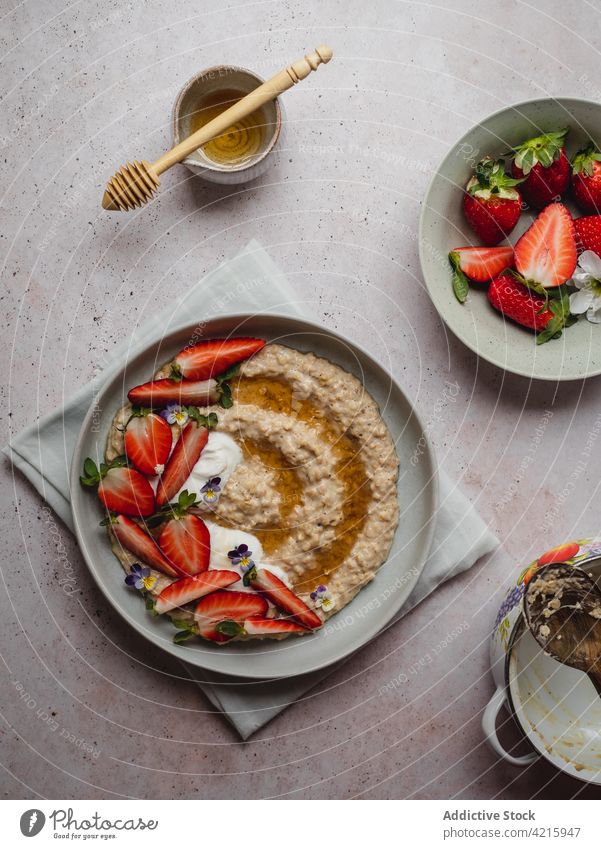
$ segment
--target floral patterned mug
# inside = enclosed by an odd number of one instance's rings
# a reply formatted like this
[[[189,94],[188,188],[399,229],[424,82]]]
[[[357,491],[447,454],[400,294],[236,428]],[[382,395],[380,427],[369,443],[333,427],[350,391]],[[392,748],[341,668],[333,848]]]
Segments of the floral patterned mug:
[[[582,539],[568,542],[547,551],[520,571],[515,582],[508,588],[495,620],[490,646],[491,671],[497,688],[483,714],[482,725],[486,740],[496,754],[515,766],[528,766],[542,754],[556,766],[580,779],[601,783],[601,737],[597,729],[601,726],[601,702],[586,675],[561,664],[546,655],[527,631],[523,613],[523,600],[528,585],[539,568],[555,563],[581,566],[588,562],[596,572],[601,562],[601,539]],[[517,757],[507,752],[499,740],[496,728],[498,713],[506,704],[537,752]],[[594,753],[594,762],[588,763],[593,751],[587,751],[576,764],[573,760],[574,742],[589,726],[594,729],[594,736],[599,739],[599,752]]]

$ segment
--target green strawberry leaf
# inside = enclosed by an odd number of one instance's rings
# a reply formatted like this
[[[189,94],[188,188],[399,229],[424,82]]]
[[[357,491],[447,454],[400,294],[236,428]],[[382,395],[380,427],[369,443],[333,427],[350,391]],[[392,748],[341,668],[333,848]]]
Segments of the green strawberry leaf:
[[[468,279],[460,267],[460,255],[453,251],[448,254],[450,264],[453,270],[452,281],[453,291],[455,296],[459,303],[464,304],[469,294],[469,283]]]
[[[569,297],[566,291],[560,291],[557,297],[552,298],[549,302],[549,309],[553,315],[543,330],[537,334],[536,341],[537,345],[543,344],[552,339],[560,338],[563,329],[574,324],[578,317],[570,315],[570,308]]]
[[[189,628],[184,629],[179,631],[174,635],[173,640],[174,644],[180,644],[186,641],[195,635],[193,630]]]
[[[243,574],[243,585],[247,587],[251,585],[251,581],[255,579],[257,575],[256,565]]]
[[[224,620],[216,625],[217,632],[226,636],[234,637],[244,633],[243,627],[237,622],[230,620]]]
[[[171,619],[173,626],[184,631],[191,630],[189,622],[185,620],[181,620],[176,618]]]
[[[218,375],[216,379],[218,384],[224,383],[225,381],[229,381],[230,379],[238,374],[240,370],[240,362],[231,366],[219,375]]]

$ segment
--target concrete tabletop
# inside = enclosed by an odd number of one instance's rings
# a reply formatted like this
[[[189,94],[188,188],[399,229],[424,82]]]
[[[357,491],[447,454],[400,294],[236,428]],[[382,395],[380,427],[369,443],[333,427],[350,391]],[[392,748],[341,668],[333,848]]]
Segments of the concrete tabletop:
[[[2,22],[2,190],[0,241],[3,275],[3,361],[10,385],[3,384],[3,442],[84,384],[132,322],[168,307],[174,288],[186,287],[256,237],[280,265],[300,295],[311,292],[327,325],[348,334],[380,356],[391,353],[396,376],[426,421],[440,461],[502,540],[497,553],[443,588],[245,744],[196,689],[120,620],[96,590],[69,531],[47,511],[32,487],[3,460],[3,522],[1,788],[6,798],[240,798],[459,798],[598,797],[600,791],[559,775],[543,762],[520,772],[498,760],[483,743],[479,717],[494,688],[488,666],[488,634],[512,569],[567,538],[598,534],[601,450],[589,452],[567,499],[562,492],[584,443],[599,434],[599,380],[557,385],[532,383],[487,366],[450,335],[432,307],[420,276],[416,238],[420,207],[428,182],[451,142],[481,117],[509,103],[549,94],[599,98],[598,55],[601,13],[590,3],[553,0],[435,3],[383,0],[257,0],[253,2],[82,0],[76,4],[5,0]],[[157,156],[170,145],[170,109],[181,85],[202,68],[229,61],[269,75],[324,41],[333,45],[336,59],[286,95],[287,138],[280,158],[257,183],[231,189],[207,186],[181,165],[164,176],[158,202],[135,215],[104,214],[99,205],[105,179],[127,159]],[[67,597],[55,580],[65,561],[77,571],[79,593]],[[367,315],[379,334],[368,334],[361,318]],[[552,531],[542,529],[544,515],[553,515]],[[519,740],[517,730],[506,729],[507,740]]]

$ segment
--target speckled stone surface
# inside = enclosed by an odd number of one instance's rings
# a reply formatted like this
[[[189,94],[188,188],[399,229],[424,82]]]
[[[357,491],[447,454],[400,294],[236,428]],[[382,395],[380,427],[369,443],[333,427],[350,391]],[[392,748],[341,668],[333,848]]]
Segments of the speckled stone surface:
[[[119,797],[456,798],[598,797],[600,791],[563,778],[542,763],[521,772],[498,762],[481,740],[480,715],[493,687],[488,668],[488,636],[502,591],[514,566],[571,536],[599,535],[600,453],[580,459],[582,445],[599,430],[599,380],[559,386],[532,384],[489,367],[449,336],[427,297],[419,272],[416,239],[420,203],[432,172],[448,147],[473,121],[512,101],[550,94],[601,98],[597,80],[600,12],[577,2],[568,16],[564,2],[445,3],[338,0],[302,2],[127,2],[7,3],[0,38],[2,45],[2,190],[0,248],[3,272],[3,441],[89,380],[97,365],[133,322],[169,306],[173,287],[186,287],[254,237],[262,242],[302,296],[309,293],[327,325],[352,336],[378,356],[391,355],[396,376],[426,419],[442,465],[456,478],[503,541],[496,555],[442,589],[244,745],[190,682],[118,620],[93,586],[71,535],[46,511],[32,488],[3,461],[3,523],[0,757],[4,797]],[[259,183],[230,190],[205,185],[181,166],[165,175],[157,203],[131,216],[108,215],[99,209],[103,182],[127,158],[159,155],[170,143],[170,108],[180,85],[201,68],[229,61],[269,74],[324,40],[332,44],[336,59],[286,96],[287,147]],[[68,596],[56,581],[68,567],[77,575],[77,592]],[[559,494],[577,461],[581,470],[567,497]]]

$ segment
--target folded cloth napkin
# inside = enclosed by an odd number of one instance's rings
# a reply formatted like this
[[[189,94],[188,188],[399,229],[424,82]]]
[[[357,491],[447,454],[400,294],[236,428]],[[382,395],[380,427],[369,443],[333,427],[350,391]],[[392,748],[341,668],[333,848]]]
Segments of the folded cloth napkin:
[[[296,299],[284,276],[261,246],[254,240],[231,260],[221,266],[184,294],[167,318],[164,313],[136,328],[126,342],[115,348],[105,362],[105,368],[60,409],[46,416],[20,433],[3,451],[28,479],[69,528],[73,529],[69,495],[68,467],[83,419],[99,389],[113,371],[119,369],[131,350],[141,343],[149,344],[177,327],[224,313],[247,312],[302,314],[303,302]],[[397,617],[403,616],[441,583],[469,568],[482,556],[492,550],[499,543],[469,502],[445,473],[440,473],[440,502],[431,554],[413,592]],[[293,678],[267,682],[243,682],[226,678],[186,666],[187,672],[203,691],[212,704],[222,711],[244,740],[330,673],[329,669]]]

